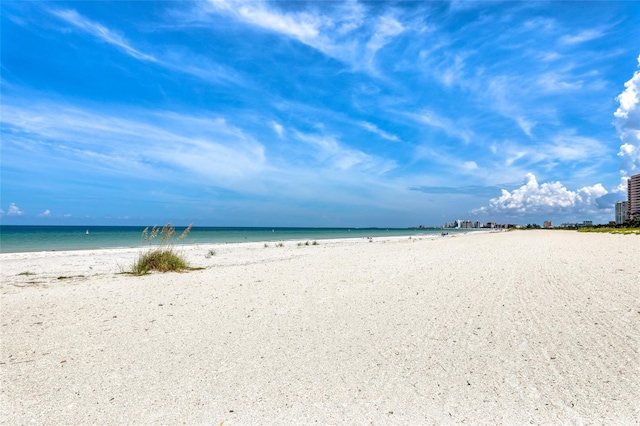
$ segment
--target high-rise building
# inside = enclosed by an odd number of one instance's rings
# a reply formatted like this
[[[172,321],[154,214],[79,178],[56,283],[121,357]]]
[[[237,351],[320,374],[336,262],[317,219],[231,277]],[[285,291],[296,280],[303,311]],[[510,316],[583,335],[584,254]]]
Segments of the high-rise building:
[[[628,202],[626,201],[617,201],[615,205],[615,223],[618,224],[623,224],[628,218]]]
[[[640,174],[637,174],[630,177],[627,183],[628,185],[628,213],[629,219],[640,218]]]

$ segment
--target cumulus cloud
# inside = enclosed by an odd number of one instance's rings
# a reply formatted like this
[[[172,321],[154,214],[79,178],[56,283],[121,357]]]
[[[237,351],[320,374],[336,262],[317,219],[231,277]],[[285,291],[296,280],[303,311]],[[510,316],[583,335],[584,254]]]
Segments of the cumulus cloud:
[[[609,193],[601,184],[581,188],[576,191],[572,191],[563,186],[560,182],[552,182],[540,184],[532,173],[528,173],[522,186],[510,192],[502,188],[501,197],[493,198],[489,201],[489,206],[475,210],[476,213],[486,213],[505,214],[518,216],[542,214],[563,213],[588,213],[595,212],[606,207],[597,201]]]
[[[21,216],[23,215],[23,211],[14,203],[11,203],[8,210],[7,215],[10,216]]]
[[[640,172],[640,71],[636,71],[631,79],[624,84],[625,89],[617,98],[620,107],[614,112],[615,119],[614,124],[622,143],[618,155],[621,158],[620,171],[624,177],[629,177]],[[640,56],[638,56],[638,65],[640,68]]]
[[[46,210],[40,214],[39,213],[39,217],[49,217],[51,214],[50,210],[48,209]]]

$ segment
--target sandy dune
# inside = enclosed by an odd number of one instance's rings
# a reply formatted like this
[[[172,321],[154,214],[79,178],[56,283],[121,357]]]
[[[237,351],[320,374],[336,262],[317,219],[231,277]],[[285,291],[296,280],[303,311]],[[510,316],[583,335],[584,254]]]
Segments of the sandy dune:
[[[7,424],[179,423],[194,424],[284,424],[579,423],[632,424],[640,422],[640,236],[548,231],[520,231],[451,236],[446,238],[321,241],[319,246],[245,244],[189,247],[184,249],[192,264],[206,270],[135,277],[117,273],[135,260],[136,250],[15,254],[1,255],[1,395],[0,420]],[[204,256],[213,247],[217,255]]]

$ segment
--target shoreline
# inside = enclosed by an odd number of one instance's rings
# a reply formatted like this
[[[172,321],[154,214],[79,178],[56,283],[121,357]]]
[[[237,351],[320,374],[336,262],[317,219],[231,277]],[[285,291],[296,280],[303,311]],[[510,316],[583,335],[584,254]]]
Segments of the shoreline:
[[[0,282],[7,283],[23,282],[27,284],[43,274],[50,279],[57,277],[68,277],[85,278],[112,273],[116,274],[123,273],[137,260],[139,255],[159,245],[153,244],[145,246],[131,247],[29,252],[0,253],[0,260],[3,266],[0,276]],[[241,242],[177,244],[173,247],[185,257],[191,266],[197,268],[206,263],[207,256],[210,250],[225,252],[229,254],[240,252],[242,256],[258,251],[278,250],[282,252],[290,250],[302,250],[306,248],[334,247],[376,243],[381,244],[404,241],[438,240],[444,238],[439,234],[429,234],[417,236],[392,236],[371,238],[362,237],[318,239],[319,244],[306,246],[303,244],[314,240],[296,240]],[[461,232],[444,237],[449,238],[486,233],[481,231]],[[67,263],[50,264],[51,260],[67,259]],[[281,242],[283,247],[277,246]]]
[[[490,232],[490,230],[463,229],[447,230],[432,228],[425,229],[413,228],[400,228],[391,230],[382,228],[276,228],[279,232],[275,234],[266,231],[272,228],[208,228],[204,227],[193,230],[185,241],[174,244],[179,247],[204,244],[232,244],[250,242],[270,242],[309,240],[357,239],[372,235],[375,238],[400,237],[427,237],[433,235],[439,235],[442,231],[457,234],[475,232]],[[78,240],[66,241],[57,248],[35,249],[17,244],[15,240],[23,238],[33,238],[31,234],[17,235],[0,235],[0,254],[54,252],[96,250],[127,249],[141,249],[153,244],[145,243],[138,232],[117,237],[98,234],[110,241],[104,242],[93,241],[94,246],[89,246],[84,238],[86,234],[82,233],[62,234],[59,238],[74,238]],[[215,233],[203,236],[202,232],[208,229],[215,229]],[[130,241],[128,244],[120,242],[114,243],[112,239]],[[317,233],[318,230],[326,231],[327,234]],[[216,232],[227,233],[228,235],[222,236]],[[339,237],[332,233],[342,233]],[[260,233],[252,234],[256,229]],[[90,234],[93,239],[97,234]],[[52,229],[59,227],[42,227]],[[73,227],[79,229],[84,229],[84,227]],[[123,227],[110,227],[118,229]],[[350,235],[352,229],[354,236]]]
[[[245,244],[272,245],[278,243],[294,243],[310,241],[327,242],[333,243],[357,240],[364,240],[368,238],[363,236],[348,237],[334,238],[330,237],[324,238],[301,238],[260,240],[252,241],[199,242],[189,242],[172,244],[177,249],[185,248],[189,249],[210,246],[229,246]],[[27,255],[35,255],[47,253],[67,253],[90,252],[106,252],[114,250],[118,251],[137,250],[144,250],[158,246],[158,244],[153,243],[149,244],[142,244],[138,246],[120,246],[70,249],[59,250],[55,249],[30,251],[20,251],[0,252],[0,261],[5,257],[9,257],[20,254]],[[370,237],[377,241],[403,239],[438,239],[442,237],[441,232],[427,234],[378,236]],[[446,236],[453,237],[460,235],[492,233],[508,231],[482,230],[457,230],[453,233]]]
[[[628,253],[637,252],[640,241],[634,236],[539,231],[459,234],[446,238],[345,239],[298,247],[296,242],[264,248],[263,243],[200,245],[185,253],[192,266],[206,267],[197,271],[136,276],[119,274],[115,263],[134,259],[139,249],[2,255],[0,351],[0,421],[8,424],[167,423],[251,424],[262,423],[380,423],[389,424],[462,423],[632,423],[640,421],[639,345],[640,339],[640,265],[629,261]],[[34,275],[15,275],[30,269]],[[217,253],[205,258],[209,248]]]

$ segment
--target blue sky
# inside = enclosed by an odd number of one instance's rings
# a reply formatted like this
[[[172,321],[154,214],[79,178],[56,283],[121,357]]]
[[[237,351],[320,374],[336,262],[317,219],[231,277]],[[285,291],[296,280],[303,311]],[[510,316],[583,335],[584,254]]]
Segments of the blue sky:
[[[176,2],[128,1],[38,2],[1,2],[1,220],[3,224],[94,224],[115,225],[165,223],[231,226],[392,226],[439,225],[458,219],[519,223],[612,220],[614,200],[625,199],[625,178],[640,171],[640,9],[637,2],[322,2],[252,1]]]

